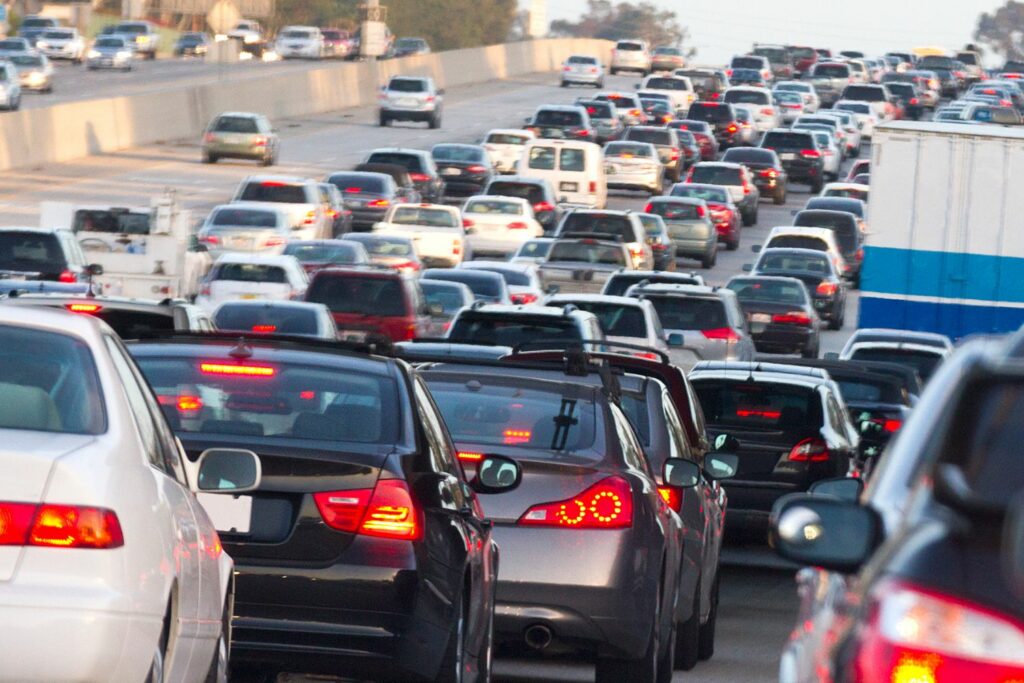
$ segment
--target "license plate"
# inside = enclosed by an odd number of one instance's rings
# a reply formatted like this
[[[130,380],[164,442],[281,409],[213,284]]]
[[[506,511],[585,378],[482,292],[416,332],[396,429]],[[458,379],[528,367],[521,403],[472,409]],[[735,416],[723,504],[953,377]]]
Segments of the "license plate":
[[[255,294],[250,293],[248,294],[244,294],[240,295],[240,299],[245,300],[252,300],[259,299],[261,295]]]
[[[570,182],[560,182],[559,187],[560,191],[571,192],[578,192],[578,183]]]
[[[605,167],[605,170],[606,174],[616,174],[618,171],[618,167],[613,165],[609,165]]]
[[[253,500],[251,496],[235,496],[228,494],[215,494],[199,492],[195,495],[203,506],[217,530],[223,532],[245,534],[250,533]]]
[[[750,322],[755,323],[767,323],[771,322],[771,316],[768,314],[759,313],[755,313],[750,316]]]
[[[461,175],[461,169],[457,168],[450,167],[442,170],[440,174],[447,176],[454,176]]]
[[[338,330],[337,334],[339,339],[351,342],[364,342],[367,337],[367,333],[364,331],[356,331]]]
[[[783,153],[779,155],[781,160],[786,161],[790,161],[794,160],[796,156],[795,153]]]
[[[417,99],[411,98],[402,98],[398,100],[398,106],[409,107],[416,107],[418,103]]]

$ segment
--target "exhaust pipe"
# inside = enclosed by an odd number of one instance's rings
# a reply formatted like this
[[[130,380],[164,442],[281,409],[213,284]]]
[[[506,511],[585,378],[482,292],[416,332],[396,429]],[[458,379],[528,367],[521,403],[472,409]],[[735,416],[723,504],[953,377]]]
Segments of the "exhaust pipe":
[[[535,651],[541,651],[547,648],[551,643],[553,639],[553,635],[551,631],[547,626],[541,625],[533,625],[526,629],[524,636],[525,644]]]

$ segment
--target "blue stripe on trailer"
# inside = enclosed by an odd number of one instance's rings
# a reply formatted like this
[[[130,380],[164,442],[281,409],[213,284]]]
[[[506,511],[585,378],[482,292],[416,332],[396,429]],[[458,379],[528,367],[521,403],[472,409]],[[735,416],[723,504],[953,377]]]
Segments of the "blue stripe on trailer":
[[[941,333],[955,339],[974,333],[1001,333],[1024,326],[1024,307],[1007,307],[967,304],[945,301],[919,301],[876,297],[866,292],[860,298],[858,327],[881,327]]]

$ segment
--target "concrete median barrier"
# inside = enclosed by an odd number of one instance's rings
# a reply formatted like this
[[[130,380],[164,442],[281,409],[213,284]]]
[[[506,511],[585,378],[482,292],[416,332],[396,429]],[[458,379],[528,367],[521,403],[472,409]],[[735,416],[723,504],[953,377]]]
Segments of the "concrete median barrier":
[[[154,143],[200,136],[211,118],[224,111],[256,111],[275,119],[313,114],[374,104],[380,86],[393,74],[428,75],[447,88],[557,70],[567,56],[578,53],[599,55],[607,65],[613,43],[588,39],[552,39],[514,43],[437,53],[372,63],[327,64],[319,68],[266,76],[251,72],[212,83],[180,86],[127,96],[75,101],[46,107],[0,114],[0,170],[62,162]]]

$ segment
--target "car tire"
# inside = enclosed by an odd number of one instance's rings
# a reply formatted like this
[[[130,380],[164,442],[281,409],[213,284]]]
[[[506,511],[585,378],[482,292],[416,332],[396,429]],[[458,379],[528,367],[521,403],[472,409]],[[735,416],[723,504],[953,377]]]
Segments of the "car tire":
[[[819,354],[820,341],[816,340],[813,346],[803,348],[800,352],[801,358],[814,359],[818,358]]]
[[[778,192],[774,195],[773,200],[774,205],[781,205],[785,204],[786,200],[786,193],[784,189],[782,192]]]
[[[701,262],[702,268],[707,269],[713,268],[716,263],[717,259],[717,243],[714,248],[710,253],[706,254],[702,257]]]
[[[429,128],[434,129],[439,129],[441,126],[441,119],[437,116],[433,116],[429,121]]]
[[[678,626],[677,630],[675,652],[675,669],[685,671],[693,670],[699,659],[700,615],[700,604],[701,586],[698,580],[693,598],[693,608],[690,618]]]
[[[657,683],[672,683],[672,680],[675,667],[675,663],[677,642],[678,625],[675,621],[674,614],[670,616],[670,631],[664,640],[664,644],[658,654],[658,658],[656,676]],[[676,597],[673,603],[673,608],[678,600],[678,587],[676,593]]]
[[[170,607],[169,607],[157,645],[149,671],[146,678],[146,683],[163,683],[165,675],[165,660],[167,648],[169,641]]]
[[[465,631],[468,620],[467,613],[469,602],[466,595],[461,595],[458,602],[453,608],[459,616],[449,635],[448,643],[439,669],[434,683],[462,683],[465,664]]]
[[[610,70],[610,74],[613,76],[615,76],[618,72],[615,68],[611,68]]]
[[[810,184],[811,193],[817,195],[822,191],[824,185],[823,181],[819,179],[815,181]]]
[[[478,657],[478,676],[477,680],[483,683],[490,683],[491,679],[491,673],[493,666],[494,636],[494,613],[493,606],[488,619],[488,630]],[[492,598],[492,607],[494,602]]]
[[[385,114],[381,113],[379,116],[379,126],[384,127],[388,126],[391,122],[391,121]]]
[[[270,155],[261,160],[261,166],[268,167],[273,166],[276,162],[276,154],[272,153]]]
[[[202,157],[202,163],[207,164],[215,164],[218,160],[218,156],[207,153],[204,153]]]
[[[707,621],[699,627],[698,658],[701,661],[706,661],[712,658],[714,653],[717,616],[717,612],[719,604],[719,597],[720,575],[716,575],[716,577],[711,595],[711,607]]]
[[[839,330],[843,327],[844,321],[844,315],[837,318],[830,318],[828,322],[828,329],[835,331]]]
[[[726,243],[726,247],[728,251],[735,251],[739,248],[740,244],[739,238]]]
[[[598,81],[594,84],[596,89],[600,90],[604,88],[604,82],[603,77],[602,79]]]
[[[229,677],[230,648],[231,638],[231,621],[233,597],[229,593],[223,612],[221,626],[221,632],[217,642],[215,651],[204,683],[228,683]]]
[[[756,222],[756,220],[749,211],[741,212],[741,220],[743,227],[748,227],[753,226]]]
[[[560,87],[563,88],[567,88],[569,87],[569,83],[566,81],[562,80],[560,84]]]

